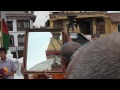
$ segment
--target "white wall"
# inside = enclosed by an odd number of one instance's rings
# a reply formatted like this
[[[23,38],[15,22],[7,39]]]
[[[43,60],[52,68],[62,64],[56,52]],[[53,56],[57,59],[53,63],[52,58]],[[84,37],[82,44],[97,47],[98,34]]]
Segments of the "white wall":
[[[15,19],[13,19],[13,31],[16,32],[17,32],[17,20]]]
[[[15,19],[8,19],[8,21],[13,21],[13,31],[9,31],[10,35],[13,35],[14,37],[14,45],[17,46],[18,46],[18,35],[22,35],[25,34],[25,31],[17,31],[17,20]],[[34,21],[30,20],[30,28],[33,28],[33,22]]]
[[[30,28],[33,28],[33,22],[34,21],[30,20]]]

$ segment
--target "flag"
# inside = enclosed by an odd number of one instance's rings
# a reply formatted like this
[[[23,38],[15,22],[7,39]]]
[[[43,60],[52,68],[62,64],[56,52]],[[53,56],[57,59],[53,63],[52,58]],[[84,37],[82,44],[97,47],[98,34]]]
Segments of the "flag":
[[[5,11],[1,11],[1,19],[2,23],[1,21],[2,29],[2,47],[6,48],[8,51],[9,47],[9,37],[8,28],[6,20]]]

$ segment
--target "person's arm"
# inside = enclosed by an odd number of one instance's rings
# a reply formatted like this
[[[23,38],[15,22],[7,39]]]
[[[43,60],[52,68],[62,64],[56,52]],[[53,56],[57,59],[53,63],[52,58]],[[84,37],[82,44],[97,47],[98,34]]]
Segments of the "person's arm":
[[[65,37],[66,42],[73,42],[69,35],[68,34],[65,30],[62,30],[63,33]]]
[[[26,70],[22,64],[21,66],[21,73],[24,74],[25,74]]]
[[[7,76],[11,76],[15,74],[16,72],[17,71],[14,71],[10,72],[5,72],[4,75]]]

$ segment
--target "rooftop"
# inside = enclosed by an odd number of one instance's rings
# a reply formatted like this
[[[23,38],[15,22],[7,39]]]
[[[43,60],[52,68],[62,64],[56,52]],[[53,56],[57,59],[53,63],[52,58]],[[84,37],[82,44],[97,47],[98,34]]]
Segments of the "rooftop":
[[[111,22],[120,22],[120,13],[108,13],[109,19],[110,17]]]
[[[20,11],[22,12],[18,11],[12,11],[14,12],[11,11],[7,12],[9,11],[5,12],[6,14],[7,19],[33,19],[34,22],[36,18],[36,15],[33,15],[33,13],[27,13]],[[0,16],[1,18],[1,13]]]

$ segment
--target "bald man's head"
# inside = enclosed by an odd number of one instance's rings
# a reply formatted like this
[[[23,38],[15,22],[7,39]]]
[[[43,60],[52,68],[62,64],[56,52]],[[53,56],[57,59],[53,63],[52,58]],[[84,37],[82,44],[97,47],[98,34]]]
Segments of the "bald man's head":
[[[90,43],[83,46],[78,50],[77,51],[73,56],[74,56],[67,69],[66,74],[66,78],[69,79],[120,79],[120,33],[114,33],[107,36],[108,37],[103,37],[98,39],[95,41]]]
[[[62,46],[61,53],[61,60],[64,60],[62,61],[66,64],[66,68],[69,63],[71,59],[71,57],[81,46],[79,43],[75,42],[69,42],[67,43]]]

